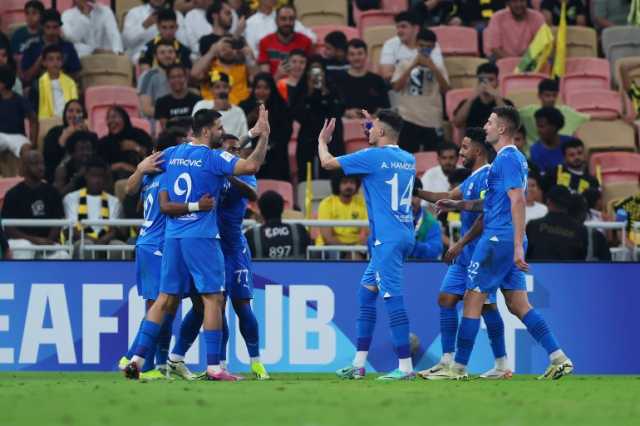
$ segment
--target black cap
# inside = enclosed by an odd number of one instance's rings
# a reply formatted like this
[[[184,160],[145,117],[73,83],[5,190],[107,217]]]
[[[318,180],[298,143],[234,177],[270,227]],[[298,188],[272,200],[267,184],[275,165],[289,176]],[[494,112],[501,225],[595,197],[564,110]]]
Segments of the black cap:
[[[63,24],[60,13],[55,9],[52,8],[45,10],[43,14],[42,13],[41,21],[42,25],[43,25],[48,22],[52,21],[57,22],[61,27]]]
[[[563,186],[556,185],[549,190],[546,195],[548,200],[552,201],[557,207],[568,209],[571,204],[571,193],[567,187]]]

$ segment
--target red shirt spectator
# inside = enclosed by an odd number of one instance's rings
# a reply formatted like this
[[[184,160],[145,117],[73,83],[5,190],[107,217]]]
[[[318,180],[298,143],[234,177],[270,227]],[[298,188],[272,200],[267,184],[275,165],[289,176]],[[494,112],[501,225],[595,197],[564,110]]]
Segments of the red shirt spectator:
[[[484,33],[485,41],[485,54],[493,56],[497,59],[508,57],[519,57],[523,55],[539,29],[545,22],[544,16],[539,12],[535,10],[526,8],[526,0],[511,0],[507,2],[507,8],[503,10],[496,12],[491,18],[488,26]]]

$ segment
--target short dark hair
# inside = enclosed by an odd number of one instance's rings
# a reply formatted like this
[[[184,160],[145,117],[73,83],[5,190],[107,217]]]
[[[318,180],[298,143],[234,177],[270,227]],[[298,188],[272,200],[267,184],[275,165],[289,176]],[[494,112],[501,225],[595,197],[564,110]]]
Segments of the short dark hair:
[[[85,167],[87,172],[91,169],[99,169],[104,172],[106,173],[107,169],[107,164],[102,158],[97,156],[92,156],[87,162]]]
[[[75,150],[76,145],[81,141],[89,141],[91,144],[94,152],[95,152],[98,139],[97,135],[93,132],[89,131],[79,130],[71,134],[68,139],[65,145],[66,151],[71,155]]]
[[[187,133],[193,126],[193,118],[190,116],[177,116],[179,117],[174,117],[168,120],[164,130],[174,130],[184,133],[186,138]]]
[[[178,69],[182,70],[184,73],[188,73],[188,69],[187,68],[184,64],[180,63],[174,63],[176,64],[171,64],[166,68],[165,72],[167,76],[171,73],[172,70]]]
[[[570,195],[569,202],[568,212],[571,217],[581,223],[585,221],[587,217],[587,213],[589,209],[587,201],[582,194],[575,193]]]
[[[292,4],[285,4],[277,8],[276,13],[276,17],[278,17],[280,15],[281,11],[285,9],[292,9],[297,16],[297,11],[296,7]]]
[[[43,25],[48,22],[55,22],[59,24],[59,25],[63,25],[63,24],[60,13],[55,9],[51,8],[50,9],[46,9],[42,14],[41,19],[41,24]]]
[[[520,117],[518,111],[515,107],[511,106],[503,106],[501,107],[497,107],[493,109],[493,113],[494,113],[502,120],[508,122],[508,135],[514,135],[521,124]]]
[[[486,62],[479,65],[476,70],[476,75],[485,74],[492,74],[496,76],[499,76],[499,69],[495,64],[490,62]]]
[[[221,117],[220,113],[211,109],[202,109],[197,111],[193,117],[193,131],[195,135],[199,136],[204,128],[210,127]]]
[[[207,21],[209,22],[209,24],[213,25],[213,22],[212,15],[216,15],[220,13],[222,9],[223,1],[221,0],[214,0],[211,5],[207,8],[205,16]]]
[[[448,179],[449,183],[451,187],[455,187],[461,184],[466,179],[470,176],[472,170],[464,168],[456,168],[449,174]]]
[[[419,32],[417,36],[417,39],[429,42],[437,42],[437,37],[436,33],[431,30],[424,28],[422,28]]]
[[[300,49],[292,49],[294,50],[290,51],[288,56],[289,58],[293,56],[300,56],[305,58],[308,59],[308,56],[304,50]]]
[[[351,47],[352,48],[360,49],[361,48],[365,50],[366,53],[368,50],[368,48],[367,44],[363,40],[358,38],[354,38],[347,43],[347,49]]]
[[[538,187],[542,188],[541,187],[541,180],[542,180],[539,172],[533,170],[529,170],[528,175],[528,179],[532,179],[537,183]]]
[[[380,109],[377,114],[377,118],[387,126],[391,128],[393,132],[396,132],[395,138],[397,139],[399,136],[403,126],[403,120],[401,116],[396,112],[392,110],[388,109]]]
[[[555,185],[549,189],[546,195],[547,200],[553,202],[555,206],[563,209],[568,210],[571,204],[571,193],[567,187],[558,185]]]
[[[538,94],[542,94],[544,92],[559,92],[559,84],[557,80],[549,79],[543,79],[538,85]]]
[[[486,141],[486,133],[483,128],[479,127],[470,127],[465,130],[465,136],[469,138],[475,145],[483,149],[489,160],[493,160],[493,156],[492,154],[496,152],[493,147]]]
[[[536,120],[545,119],[553,126],[558,130],[562,129],[564,127],[565,123],[564,117],[560,110],[554,107],[542,107],[536,111],[534,115]]]
[[[596,207],[598,200],[602,198],[602,193],[600,189],[598,188],[587,188],[582,194],[585,199],[587,202],[588,208],[592,209]]]
[[[527,138],[527,134],[526,127],[524,125],[520,125],[516,131],[515,133],[521,133],[525,139]]]
[[[566,151],[571,148],[583,148],[583,150],[585,146],[584,143],[580,139],[573,137],[572,137],[563,144],[562,144],[561,148],[563,156],[567,155],[566,154]]]
[[[60,45],[56,44],[52,44],[45,47],[42,52],[42,58],[45,59],[50,54],[54,53],[58,53],[63,56],[63,51]]]
[[[394,16],[394,21],[396,24],[402,22],[406,21],[412,25],[419,25],[419,23],[417,17],[413,14],[408,11],[404,11],[399,13]]]
[[[183,139],[187,137],[187,133],[178,128],[171,128],[163,131],[159,134],[154,144],[154,150],[157,152],[163,151],[168,148],[175,146],[181,143]]]
[[[278,193],[270,190],[263,193],[260,197],[258,201],[258,206],[262,216],[266,220],[276,219],[280,219],[284,210],[284,200],[282,196]]]
[[[34,9],[36,10],[42,15],[45,10],[45,8],[42,2],[38,0],[30,0],[26,2],[24,6],[24,10],[25,12],[29,9]]]
[[[173,9],[169,8],[161,8],[157,15],[157,21],[158,23],[162,22],[169,21],[177,22],[177,15]]]
[[[332,193],[335,195],[339,195],[339,190],[341,181],[345,178],[350,179],[355,181],[358,189],[359,189],[361,185],[361,181],[356,175],[351,175],[347,176],[342,169],[338,169],[331,174],[330,181]]]
[[[158,47],[163,46],[167,46],[172,47],[175,51],[176,49],[176,47],[174,41],[164,40],[165,39],[162,39],[158,40],[154,47],[155,51],[154,50],[154,55],[157,54],[158,48]]]
[[[439,157],[447,151],[454,151],[458,156],[459,148],[459,147],[453,143],[449,142],[444,142],[438,146],[437,151],[438,157]]]
[[[0,82],[4,85],[7,90],[11,90],[15,84],[16,80],[16,72],[13,68],[8,65],[0,65]]]
[[[221,140],[226,140],[231,139],[236,140],[236,141],[240,139],[235,135],[229,133],[225,133],[221,136]]]
[[[348,42],[345,34],[341,31],[332,31],[325,36],[324,40],[325,44],[328,44],[332,46],[337,49],[346,50]]]

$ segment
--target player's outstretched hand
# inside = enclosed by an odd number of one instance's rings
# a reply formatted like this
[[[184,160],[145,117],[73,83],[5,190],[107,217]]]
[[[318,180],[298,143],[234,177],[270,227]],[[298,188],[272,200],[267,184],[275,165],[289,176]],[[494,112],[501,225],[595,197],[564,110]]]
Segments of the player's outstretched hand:
[[[458,255],[460,254],[463,248],[463,245],[458,242],[456,242],[448,249],[443,258],[443,261],[448,264],[453,264]]]
[[[524,248],[520,245],[520,246],[514,248],[514,262],[517,268],[524,272],[528,272],[529,270],[529,266],[527,262],[525,260]]]
[[[199,211],[208,211],[212,210],[215,206],[215,199],[213,198],[207,193],[202,196],[198,202]]]
[[[268,113],[264,105],[265,104],[260,104],[258,112],[258,119],[255,124],[251,130],[251,133],[254,138],[261,136],[265,133],[271,132],[270,131],[268,119]]]
[[[460,200],[442,199],[436,202],[436,214],[438,215],[442,213],[458,210],[460,209]]]
[[[162,158],[164,152],[155,152],[150,155],[144,159],[138,164],[137,168],[141,173],[146,174],[150,174],[157,173],[161,172],[160,166],[164,161]]]
[[[335,129],[336,118],[332,118],[328,120],[325,119],[323,127],[318,137],[318,141],[321,143],[328,144],[331,142],[333,133]]]

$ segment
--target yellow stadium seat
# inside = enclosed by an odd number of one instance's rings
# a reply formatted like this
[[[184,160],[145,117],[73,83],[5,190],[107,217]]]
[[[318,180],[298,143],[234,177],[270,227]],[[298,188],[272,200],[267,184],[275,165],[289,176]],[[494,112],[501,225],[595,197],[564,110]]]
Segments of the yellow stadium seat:
[[[591,120],[581,125],[576,132],[576,136],[584,142],[587,152],[590,153],[596,151],[635,151],[635,132],[632,126],[621,120],[608,121],[596,120]]]
[[[102,54],[93,54],[85,57],[81,59],[82,66],[81,77],[80,76],[82,89],[86,89],[93,86],[132,86],[133,82],[133,66],[129,59],[126,55]]]
[[[474,88],[477,83],[476,70],[479,65],[487,62],[486,59],[475,57],[445,57],[444,60],[449,77],[451,89]]]
[[[121,29],[124,21],[124,15],[131,9],[142,4],[141,0],[115,0],[115,13]]]
[[[367,43],[368,47],[370,64],[376,69],[379,65],[379,61],[382,48],[385,42],[396,35],[396,29],[394,25],[386,25],[382,26],[367,27],[363,29],[363,40]]]
[[[325,0],[321,1],[315,0],[296,0],[295,3],[297,10],[298,19],[308,26],[332,24],[341,25],[347,25],[347,2],[344,0]]]

